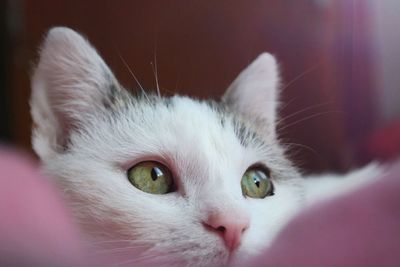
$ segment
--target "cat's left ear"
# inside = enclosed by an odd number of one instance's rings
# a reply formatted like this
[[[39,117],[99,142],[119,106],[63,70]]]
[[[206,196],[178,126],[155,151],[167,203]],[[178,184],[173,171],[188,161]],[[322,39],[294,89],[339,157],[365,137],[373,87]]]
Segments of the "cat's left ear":
[[[51,157],[52,153],[64,151],[68,144],[71,133],[78,129],[87,122],[93,120],[100,112],[105,111],[115,102],[115,97],[122,89],[111,71],[97,52],[84,37],[69,28],[57,27],[50,30],[45,39],[41,48],[39,61],[34,71],[32,79],[31,112],[34,124],[32,140],[34,148],[41,158],[46,156]]]
[[[262,127],[270,132],[268,133],[275,135],[275,128],[276,112],[278,104],[278,93],[279,81],[278,66],[275,57],[267,53],[263,53],[256,58],[247,68],[242,71],[229,87],[222,98],[222,101],[230,107],[233,111],[253,120],[255,119],[263,122],[265,127]]]

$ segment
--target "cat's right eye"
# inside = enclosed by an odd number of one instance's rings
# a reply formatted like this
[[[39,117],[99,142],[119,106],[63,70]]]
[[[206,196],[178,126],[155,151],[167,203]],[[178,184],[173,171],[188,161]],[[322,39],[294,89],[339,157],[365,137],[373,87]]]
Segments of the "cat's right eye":
[[[242,178],[241,183],[242,191],[244,196],[247,196],[251,198],[259,198],[261,199],[274,194],[274,188],[270,176],[269,171],[265,168],[256,166],[251,168],[246,171]]]
[[[173,177],[169,169],[162,164],[158,162],[152,161],[145,161],[147,162],[142,162],[130,168],[127,173],[128,178],[132,185],[144,192],[154,194],[166,194],[173,191],[174,187]]]

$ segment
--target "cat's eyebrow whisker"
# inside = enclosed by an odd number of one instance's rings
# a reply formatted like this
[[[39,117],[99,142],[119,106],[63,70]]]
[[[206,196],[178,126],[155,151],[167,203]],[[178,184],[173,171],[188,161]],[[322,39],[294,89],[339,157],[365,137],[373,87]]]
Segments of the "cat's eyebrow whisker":
[[[280,112],[284,110],[285,109],[296,100],[296,97],[293,98],[293,99],[286,101],[284,105],[281,107],[279,107],[279,110]]]
[[[157,67],[155,62],[155,64],[152,63],[154,62],[150,62],[150,64],[152,68],[153,73],[155,77],[156,84],[157,94],[160,98],[161,96],[160,89],[158,81]]]
[[[293,79],[282,88],[281,87],[281,91],[283,91],[288,88],[297,81],[313,71],[322,63],[320,62],[318,62],[304,71]]]
[[[335,110],[331,111],[322,112],[308,116],[302,119],[300,119],[294,122],[284,126],[284,127],[278,129],[280,132],[290,127],[299,123],[310,119],[316,117],[332,113],[343,113],[343,111]]]
[[[307,149],[308,150],[314,153],[316,156],[321,157],[321,155],[314,149],[309,146],[303,144],[295,143],[282,143],[280,144],[287,146],[285,145],[290,146],[296,146]]]
[[[156,37],[154,49],[154,61],[153,72],[155,76],[157,91],[158,96],[161,97],[160,87],[159,85],[158,76],[157,59],[157,53],[158,41],[157,43],[158,38]]]
[[[153,73],[155,77],[157,93],[157,94],[160,98],[161,96],[160,88],[158,78],[157,60],[157,47],[155,47],[154,56],[154,65],[153,62],[150,62],[150,63],[152,67]]]
[[[178,87],[180,83],[181,79],[181,75],[180,73],[182,72],[178,71],[177,78],[175,86],[175,93],[178,93],[179,91]]]
[[[283,121],[295,116],[306,111],[320,107],[325,106],[332,103],[332,101],[328,101],[326,102],[314,105],[304,108],[286,116],[279,119],[276,123],[277,124],[279,124],[283,122]]]
[[[150,101],[147,94],[146,93],[143,87],[134,73],[128,64],[119,52],[117,50],[117,52],[119,56],[119,57],[127,69],[128,71],[134,79],[139,86],[142,92],[149,102],[150,102]]]
[[[177,93],[173,91],[163,87],[161,87],[163,91],[173,94]]]

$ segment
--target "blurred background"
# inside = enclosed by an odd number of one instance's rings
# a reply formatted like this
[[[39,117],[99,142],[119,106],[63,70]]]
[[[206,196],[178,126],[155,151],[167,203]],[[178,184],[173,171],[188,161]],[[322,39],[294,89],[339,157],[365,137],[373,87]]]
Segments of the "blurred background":
[[[274,54],[280,63],[282,79],[282,99],[280,132],[283,142],[293,144],[289,155],[307,172],[334,171],[344,171],[374,159],[388,160],[400,155],[400,54],[398,50],[400,46],[400,0],[226,0],[215,1],[183,0],[162,1],[50,0],[1,0],[0,8],[0,142],[19,147],[33,154],[30,145],[30,132],[31,122],[29,113],[30,73],[37,57],[38,48],[47,30],[52,26],[65,25],[85,34],[101,54],[124,86],[135,89],[137,85],[121,59],[119,53],[133,70],[142,84],[151,91],[156,87],[152,65],[157,57],[158,77],[162,93],[167,96],[176,93],[202,98],[219,98],[236,75],[260,53],[266,51]]]

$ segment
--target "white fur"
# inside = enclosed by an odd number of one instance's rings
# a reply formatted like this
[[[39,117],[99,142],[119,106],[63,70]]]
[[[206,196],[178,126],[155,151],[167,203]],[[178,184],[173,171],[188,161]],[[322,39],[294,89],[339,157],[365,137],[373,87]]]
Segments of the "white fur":
[[[307,196],[313,194],[312,185],[303,180],[287,159],[275,136],[275,129],[278,77],[275,59],[270,54],[264,54],[240,74],[222,99],[230,111],[222,116],[208,104],[184,97],[174,96],[165,104],[161,98],[151,101],[144,98],[137,100],[130,96],[120,87],[103,61],[89,44],[78,34],[67,28],[55,28],[49,32],[42,48],[40,60],[32,80],[32,114],[36,127],[33,133],[34,148],[40,157],[47,172],[57,180],[62,188],[78,222],[94,246],[109,247],[123,249],[109,251],[112,256],[116,255],[120,265],[145,264],[195,266],[222,266],[228,263],[239,263],[270,245],[273,239],[286,222],[312,199]],[[164,195],[155,195],[144,193],[130,184],[126,176],[127,169],[137,163],[146,160],[158,160],[170,168],[178,185],[178,191]],[[236,215],[247,214],[250,218],[250,227],[244,232],[241,246],[231,256],[219,235],[206,229],[202,223],[210,214],[217,212],[234,219]],[[241,191],[240,181],[244,172],[254,163],[262,163],[270,169],[275,187],[275,195],[262,199],[244,198]],[[242,119],[249,129],[261,134],[262,142],[250,141],[248,145],[242,145],[235,131],[235,122]],[[131,99],[110,101],[110,87]]]
[[[42,157],[53,157],[52,153],[60,150],[60,144],[65,141],[60,139],[71,127],[75,127],[82,122],[82,117],[90,118],[97,110],[102,109],[101,98],[107,93],[103,89],[112,83],[119,87],[112,73],[96,51],[77,33],[67,28],[53,28],[48,35],[41,50],[41,57],[32,78],[32,83],[31,110],[32,116],[35,122],[40,122],[39,126],[34,133],[33,145],[37,153]]]
[[[361,169],[355,170],[345,175],[332,174],[314,175],[306,177],[303,182],[307,203],[312,204],[318,201],[334,197],[351,192],[352,191],[363,185],[365,185],[374,181],[380,176],[384,175],[385,169],[376,163],[372,163]]]
[[[243,71],[239,75],[228,88],[222,99],[224,101],[228,103],[232,106],[232,109],[239,113],[245,114],[248,118],[252,119],[256,118],[262,121],[264,125],[264,131],[275,136],[275,126],[276,112],[278,105],[278,92],[279,82],[278,67],[275,58],[270,54],[264,53],[260,55]]]

